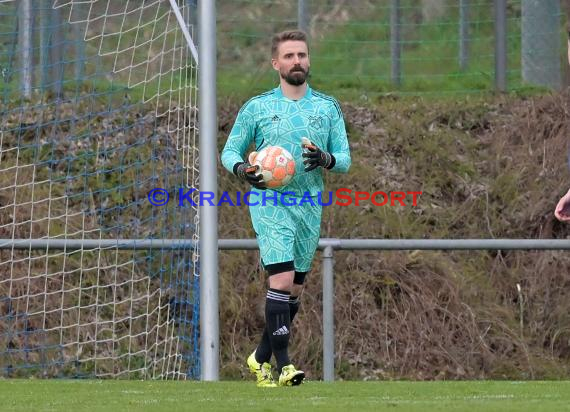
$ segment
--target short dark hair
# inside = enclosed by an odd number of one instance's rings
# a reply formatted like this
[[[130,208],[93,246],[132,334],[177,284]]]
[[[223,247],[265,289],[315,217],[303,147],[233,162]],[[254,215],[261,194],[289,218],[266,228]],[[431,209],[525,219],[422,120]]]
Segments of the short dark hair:
[[[286,41],[302,41],[306,43],[308,48],[307,34],[301,30],[288,30],[275,34],[272,39],[271,54],[274,58],[277,54],[278,48],[280,44]]]

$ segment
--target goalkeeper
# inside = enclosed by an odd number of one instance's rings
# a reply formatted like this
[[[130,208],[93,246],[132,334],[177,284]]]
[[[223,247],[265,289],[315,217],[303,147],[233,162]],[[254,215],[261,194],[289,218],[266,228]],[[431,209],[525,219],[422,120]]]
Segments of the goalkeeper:
[[[288,350],[291,323],[299,308],[299,300],[306,275],[310,270],[319,239],[322,207],[316,199],[323,190],[323,168],[332,172],[347,173],[351,164],[351,160],[343,116],[336,99],[311,89],[307,83],[310,65],[307,39],[304,32],[295,30],[278,33],[272,38],[271,65],[280,75],[280,84],[275,88],[252,98],[240,109],[221,156],[224,167],[244,181],[252,185],[258,199],[280,199],[282,192],[294,192],[294,206],[261,202],[249,208],[253,226],[260,250],[261,264],[268,273],[269,287],[266,297],[265,326],[259,345],[247,360],[247,365],[257,379],[257,385],[261,387],[292,386],[301,384],[305,376],[304,372],[296,369],[289,359]],[[256,151],[269,146],[281,146],[291,153],[296,163],[295,175],[287,185],[272,190],[266,188],[261,175],[256,175],[244,157],[248,148],[253,143]],[[270,361],[274,354],[279,377],[277,385],[273,379]],[[314,202],[299,202],[307,192]]]

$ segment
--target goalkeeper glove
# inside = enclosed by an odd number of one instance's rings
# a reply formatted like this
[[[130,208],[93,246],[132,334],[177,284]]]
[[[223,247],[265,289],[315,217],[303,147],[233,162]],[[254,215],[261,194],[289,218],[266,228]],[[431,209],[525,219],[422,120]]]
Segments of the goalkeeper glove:
[[[313,170],[320,166],[327,169],[331,169],[335,163],[335,159],[333,155],[329,153],[323,151],[314,144],[307,138],[303,137],[302,140],[302,148],[309,150],[303,153],[303,157],[307,159],[303,162],[305,166],[305,173]]]
[[[239,178],[245,181],[253,186],[258,189],[262,190],[266,190],[266,185],[263,179],[263,174],[256,174],[260,168],[257,166],[253,166],[247,162],[241,162],[236,164],[233,168],[234,174]]]

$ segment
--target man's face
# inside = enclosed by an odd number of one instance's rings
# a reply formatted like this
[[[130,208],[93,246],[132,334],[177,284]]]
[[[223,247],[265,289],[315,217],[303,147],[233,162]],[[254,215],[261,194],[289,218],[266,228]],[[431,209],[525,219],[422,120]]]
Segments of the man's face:
[[[294,40],[289,40],[280,44],[278,48],[277,55],[272,60],[272,67],[279,72],[281,77],[289,84],[295,86],[303,85],[308,77],[310,64],[307,46],[305,42]]]

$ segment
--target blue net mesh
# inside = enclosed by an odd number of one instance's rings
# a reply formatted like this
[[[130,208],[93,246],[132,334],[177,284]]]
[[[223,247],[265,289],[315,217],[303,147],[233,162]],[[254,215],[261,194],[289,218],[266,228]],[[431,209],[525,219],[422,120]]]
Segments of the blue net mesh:
[[[45,0],[29,1],[0,2],[0,239],[12,240],[11,244],[0,249],[0,376],[166,378],[194,378],[199,376],[198,332],[199,308],[198,249],[156,249],[122,248],[108,244],[90,249],[80,244],[82,240],[150,239],[198,239],[198,208],[171,201],[163,206],[152,206],[147,195],[154,187],[172,192],[197,185],[196,66],[168,1],[141,2]],[[30,248],[18,248],[13,239],[54,239],[80,242],[79,246]],[[189,23],[191,10],[190,3],[178,1],[182,15]]]

